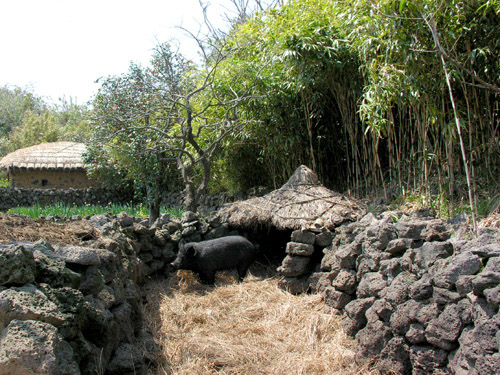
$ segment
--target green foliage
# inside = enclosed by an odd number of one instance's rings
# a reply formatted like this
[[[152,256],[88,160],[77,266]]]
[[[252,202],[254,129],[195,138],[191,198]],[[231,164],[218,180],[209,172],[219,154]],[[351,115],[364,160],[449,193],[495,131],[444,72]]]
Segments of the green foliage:
[[[22,148],[46,142],[55,142],[59,140],[61,136],[61,130],[56,123],[56,118],[49,112],[47,111],[41,114],[36,114],[32,112],[29,112],[24,115],[23,124],[11,132],[9,136],[7,145],[4,148],[7,153]]]
[[[11,185],[7,175],[2,171],[0,171],[0,187],[10,187],[10,185]]]
[[[259,14],[237,28],[228,36],[235,52],[225,63],[224,80],[231,76],[259,78],[253,88],[255,99],[240,109],[240,114],[255,121],[241,134],[231,140],[218,166],[228,186],[245,186],[263,182],[279,187],[300,163],[310,165],[328,186],[361,194],[377,190],[381,185],[387,190],[408,191],[420,187],[430,203],[432,180],[437,182],[439,194],[453,196],[456,186],[465,172],[449,94],[441,61],[442,54],[452,78],[452,87],[460,118],[467,159],[473,160],[476,177],[494,185],[500,172],[500,143],[498,101],[500,89],[500,38],[498,1],[419,1],[383,0],[375,2],[368,0],[343,1],[295,0],[278,9]],[[246,171],[260,171],[253,182]]]
[[[261,184],[278,186],[286,180],[299,164],[307,164],[314,168],[325,182],[341,187],[343,183],[338,178],[332,179],[343,160],[344,148],[343,124],[354,122],[356,117],[340,106],[353,106],[356,100],[359,82],[355,52],[346,44],[345,34],[335,24],[335,10],[331,1],[308,0],[290,2],[281,8],[258,15],[239,27],[229,38],[229,42],[234,49],[234,54],[224,62],[222,71],[225,77],[240,77],[240,82],[253,81],[252,92],[254,99],[248,102],[240,111],[240,115],[252,121],[239,136],[232,140],[238,147],[231,147],[225,157],[229,164],[227,171],[228,179],[236,179],[243,174],[236,169],[259,171],[254,181],[249,180],[252,175],[248,175],[242,186]],[[244,160],[247,155],[255,155],[246,161],[247,166],[237,166],[232,160]]]
[[[94,112],[92,120],[95,130],[88,161],[98,167],[90,171],[94,176],[99,172],[100,164],[96,159],[105,160],[116,169],[124,171],[127,178],[134,181],[135,187],[143,190],[148,204],[152,207],[152,221],[154,216],[153,207],[157,207],[160,201],[160,192],[176,185],[180,176],[185,193],[185,206],[192,211],[196,211],[199,197],[207,188],[210,181],[212,166],[216,153],[229,135],[238,133],[244,126],[237,111],[241,103],[247,100],[250,82],[245,82],[243,75],[226,79],[222,63],[233,52],[223,43],[214,43],[209,50],[202,41],[198,39],[205,55],[204,65],[200,67],[186,61],[180,54],[173,52],[168,44],[158,45],[149,67],[145,68],[131,64],[128,74],[106,78],[94,102]]]
[[[141,217],[148,217],[148,208],[142,205],[122,204],[111,204],[104,206],[87,204],[82,206],[74,206],[61,203],[57,203],[52,205],[46,206],[35,205],[30,207],[17,207],[8,210],[7,214],[21,214],[36,218],[49,215],[63,217],[70,217],[74,215],[78,215],[82,217],[94,215],[108,213],[112,215],[116,215],[121,212],[126,212],[132,216]],[[174,217],[181,217],[184,211],[181,207],[161,207],[161,213],[166,213]]]
[[[85,110],[69,103],[49,111],[29,92],[4,88],[0,93],[0,130],[5,134],[2,149],[32,142],[36,139],[85,138],[91,128],[94,134],[88,154],[92,174],[114,187],[134,185],[150,205],[158,201],[159,191],[184,187],[193,194],[196,186],[203,190],[209,178],[212,190],[238,190],[257,185],[281,186],[301,163],[311,166],[328,187],[361,195],[384,189],[387,195],[413,196],[443,212],[461,198],[466,164],[478,185],[497,191],[500,168],[500,59],[500,4],[498,0],[445,1],[367,0],[291,0],[282,6],[237,19],[225,39],[211,40],[204,67],[195,67],[164,44],[158,47],[148,68],[132,64],[126,74],[105,78],[93,104],[94,110],[90,121],[86,121]],[[465,151],[463,157],[445,72],[449,75]],[[479,199],[476,205],[478,210],[486,210],[486,205]]]
[[[69,100],[62,98],[56,106],[51,111],[56,120],[57,125],[60,130],[59,140],[63,140],[86,143],[90,138],[92,128],[89,119],[89,108],[85,105],[79,105],[70,98]]]
[[[14,129],[22,125],[24,116],[27,113],[35,113],[40,114],[45,110],[46,106],[41,98],[38,97],[29,90],[18,87],[4,86],[0,88],[0,137],[4,136]]]
[[[139,195],[145,198],[145,203],[158,207],[160,200],[160,192],[178,187],[178,180],[174,174],[176,167],[171,156],[164,151],[168,146],[165,141],[172,139],[171,133],[177,126],[178,109],[171,105],[175,95],[181,92],[184,78],[184,74],[188,74],[190,67],[182,57],[173,53],[166,44],[159,47],[163,53],[154,55],[151,68],[143,68],[135,64],[131,64],[128,73],[118,76],[112,76],[105,79],[93,103],[94,109],[91,120],[94,132],[86,159],[90,166],[88,171],[91,176],[101,181],[105,186],[116,187],[126,187],[133,185]]]
[[[59,105],[49,107],[44,101],[27,90],[19,88],[2,87],[0,91],[0,157],[15,150],[45,142],[55,142],[64,140],[82,142],[87,139],[89,132],[89,124],[87,120],[87,108],[62,99]]]

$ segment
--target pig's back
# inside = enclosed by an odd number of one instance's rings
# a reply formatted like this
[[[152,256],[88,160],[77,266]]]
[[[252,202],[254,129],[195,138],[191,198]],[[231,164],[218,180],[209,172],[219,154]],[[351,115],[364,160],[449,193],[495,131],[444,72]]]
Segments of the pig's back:
[[[255,256],[255,246],[247,239],[241,236],[227,236],[202,242],[203,246],[203,249],[200,249],[204,256],[214,257],[222,256],[220,257],[230,256],[234,257],[239,255],[244,256]]]

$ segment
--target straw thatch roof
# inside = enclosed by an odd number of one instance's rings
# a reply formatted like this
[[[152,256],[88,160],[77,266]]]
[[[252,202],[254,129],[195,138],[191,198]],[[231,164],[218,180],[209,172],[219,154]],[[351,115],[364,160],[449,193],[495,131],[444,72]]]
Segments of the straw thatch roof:
[[[305,166],[300,166],[282,187],[264,196],[254,198],[225,205],[220,212],[221,218],[233,226],[251,229],[261,226],[272,227],[279,229],[303,229],[322,226],[332,228],[344,222],[357,220],[361,215],[363,210],[361,204],[329,189],[320,184],[315,173]]]
[[[45,143],[29,147],[12,152],[0,160],[0,168],[5,170],[12,169],[39,170],[62,170],[67,171],[84,170],[83,154],[86,150],[86,146],[82,143],[70,142],[54,142],[52,143]]]

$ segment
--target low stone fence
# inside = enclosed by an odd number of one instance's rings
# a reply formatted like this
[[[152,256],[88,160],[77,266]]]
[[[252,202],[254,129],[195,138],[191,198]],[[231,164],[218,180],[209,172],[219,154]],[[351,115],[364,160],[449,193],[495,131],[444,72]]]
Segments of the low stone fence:
[[[73,189],[35,189],[13,188],[0,188],[0,211],[4,211],[14,207],[28,207],[38,204],[42,206],[51,204],[56,202],[60,202],[72,205],[95,204],[105,205],[109,203],[121,203],[133,201],[133,194],[129,192],[111,191],[107,189],[101,188]]]
[[[225,204],[234,202],[239,200],[243,200],[263,195],[269,192],[269,189],[262,187],[256,187],[243,191],[234,193],[228,192],[224,192],[212,194],[206,194],[200,198],[199,205],[199,211],[206,213],[217,211],[220,208]],[[163,205],[172,207],[175,206],[182,206],[184,200],[184,196],[183,192],[166,192],[162,202]]]
[[[286,248],[287,255],[278,271],[283,275],[280,285],[296,294],[308,290],[322,294],[325,302],[335,312],[342,314],[342,326],[346,333],[356,338],[356,362],[375,362],[381,373],[482,375],[497,374],[500,367],[500,231],[482,228],[476,237],[429,215],[425,210],[408,215],[388,211],[377,216],[370,212],[357,222],[342,225],[333,231],[323,228],[294,231]],[[174,259],[180,239],[196,242],[237,233],[216,217],[203,219],[187,211],[180,219],[163,215],[150,227],[145,219],[135,218],[123,213],[115,217],[96,215],[89,220],[96,228],[98,240],[90,239],[84,247],[52,247],[46,242],[16,244],[0,247],[0,369],[8,369],[7,373],[32,373],[34,368],[48,368],[47,373],[82,374],[144,374],[149,364],[155,363],[157,347],[140,315],[141,284],[150,276],[168,274],[168,264]]]
[[[317,271],[309,275],[307,265],[314,246],[318,246],[319,233],[294,233],[287,247],[288,254],[279,270],[285,277],[280,284],[292,291],[299,292],[306,289],[323,294],[325,303],[343,315],[342,326],[346,333],[356,338],[357,350],[356,360],[360,363],[375,362],[381,373],[414,374],[444,374],[495,375],[500,367],[500,312],[500,232],[495,229],[481,229],[479,237],[473,237],[471,233],[453,233],[458,229],[420,211],[409,216],[396,212],[387,212],[378,217],[370,213],[357,222],[341,226],[335,230],[331,244],[323,249],[324,256]]]
[[[12,188],[0,188],[0,211],[5,211],[14,207],[26,207],[38,204],[42,206],[51,204],[56,202],[60,202],[72,205],[95,204],[105,205],[111,203],[125,203],[136,202],[133,192],[127,191],[113,191],[102,188],[74,189],[34,189]],[[214,212],[225,204],[239,200],[263,195],[269,191],[266,188],[258,187],[241,192],[235,193],[224,192],[215,194],[207,194],[201,197],[199,204],[201,212]],[[183,206],[183,192],[165,192],[162,204],[171,207],[176,207]]]

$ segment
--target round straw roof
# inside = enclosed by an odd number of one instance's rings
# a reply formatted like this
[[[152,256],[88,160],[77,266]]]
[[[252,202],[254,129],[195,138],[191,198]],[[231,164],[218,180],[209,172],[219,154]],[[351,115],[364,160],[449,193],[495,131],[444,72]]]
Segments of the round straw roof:
[[[261,226],[274,227],[281,229],[301,229],[316,226],[321,226],[329,228],[333,228],[346,221],[354,221],[361,217],[363,209],[361,204],[342,195],[326,188],[320,183],[316,174],[307,167],[302,165],[294,173],[288,181],[280,188],[264,196],[225,205],[220,212],[221,218],[233,226],[251,229]]]
[[[12,169],[41,170],[84,170],[83,154],[86,150],[86,146],[82,143],[70,142],[54,142],[52,143],[45,143],[17,150],[7,155],[0,160],[0,168],[5,170]]]

